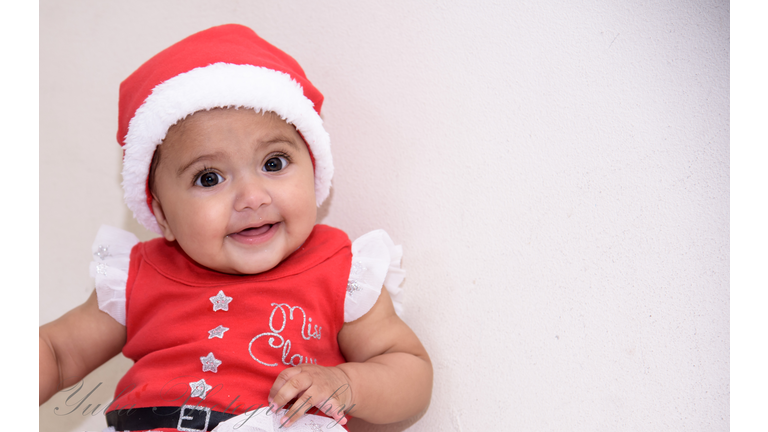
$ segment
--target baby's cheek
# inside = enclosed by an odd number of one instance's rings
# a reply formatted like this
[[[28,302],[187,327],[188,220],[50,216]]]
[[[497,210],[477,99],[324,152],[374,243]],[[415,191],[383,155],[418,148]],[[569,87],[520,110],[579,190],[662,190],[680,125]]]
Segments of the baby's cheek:
[[[299,231],[304,235],[308,236],[311,231],[316,223],[317,214],[317,210],[315,206],[314,197],[311,205],[305,205],[297,210],[297,221],[299,226],[297,231]]]
[[[228,220],[228,213],[222,211],[216,206],[196,206],[198,207],[186,209],[186,214],[181,214],[179,219],[180,225],[179,229],[183,238],[180,243],[196,249],[198,253],[211,253],[219,249],[221,241],[227,233],[225,232]]]

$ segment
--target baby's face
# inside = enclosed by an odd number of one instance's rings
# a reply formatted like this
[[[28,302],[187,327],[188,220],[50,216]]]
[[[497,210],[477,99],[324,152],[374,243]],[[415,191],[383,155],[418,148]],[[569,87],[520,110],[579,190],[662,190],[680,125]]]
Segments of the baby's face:
[[[196,113],[171,128],[159,148],[159,161],[155,169],[153,184],[153,210],[166,239],[177,241],[182,249],[196,262],[213,270],[233,274],[257,274],[273,268],[303,244],[313,229],[316,217],[313,165],[307,147],[295,128],[272,113],[261,114],[249,109],[217,109]]]

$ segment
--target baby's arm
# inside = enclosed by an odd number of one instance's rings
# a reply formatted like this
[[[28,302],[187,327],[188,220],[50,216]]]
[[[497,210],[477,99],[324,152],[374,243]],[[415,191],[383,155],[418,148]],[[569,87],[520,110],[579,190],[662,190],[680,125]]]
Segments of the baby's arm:
[[[370,311],[358,320],[345,324],[338,336],[339,345],[348,362],[335,367],[326,367],[304,364],[284,370],[278,377],[270,392],[270,401],[279,407],[298,395],[298,400],[286,414],[291,425],[313,405],[339,420],[342,415],[337,414],[339,409],[371,423],[385,424],[405,420],[423,411],[430,402],[432,385],[432,366],[428,354],[415,334],[396,314],[387,290],[382,288],[380,297]],[[338,392],[345,384],[350,391]]]
[[[85,303],[75,308],[56,320],[40,327],[39,332],[39,403],[42,404],[58,391],[75,384],[96,368],[120,352],[126,340],[125,327],[106,313],[99,310],[95,290]]]

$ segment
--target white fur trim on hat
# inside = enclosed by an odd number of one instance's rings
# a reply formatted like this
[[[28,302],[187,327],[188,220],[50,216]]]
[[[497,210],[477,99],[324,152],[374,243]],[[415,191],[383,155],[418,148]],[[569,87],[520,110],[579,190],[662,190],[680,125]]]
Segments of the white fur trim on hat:
[[[153,232],[161,233],[158,223],[147,205],[146,184],[152,158],[157,146],[161,144],[169,128],[185,117],[198,111],[228,107],[243,107],[261,111],[273,111],[300,132],[310,149],[315,161],[314,169],[316,202],[318,206],[328,197],[333,169],[329,136],[322,125],[322,120],[313,107],[313,103],[304,94],[301,86],[287,74],[258,66],[217,63],[178,75],[156,86],[130,121],[124,147],[123,182],[126,203],[140,223]]]

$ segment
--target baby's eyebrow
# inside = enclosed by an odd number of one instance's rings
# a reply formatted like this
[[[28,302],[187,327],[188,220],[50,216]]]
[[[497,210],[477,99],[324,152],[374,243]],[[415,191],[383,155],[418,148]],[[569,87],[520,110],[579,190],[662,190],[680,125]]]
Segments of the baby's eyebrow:
[[[199,156],[188,163],[180,167],[177,171],[177,176],[181,176],[189,167],[201,161],[206,160],[214,160],[221,156],[222,152],[216,152],[212,153],[209,153]]]
[[[287,144],[297,150],[301,150],[299,144],[295,142],[295,140],[287,136],[283,135],[279,135],[263,142],[263,145],[282,144]]]

